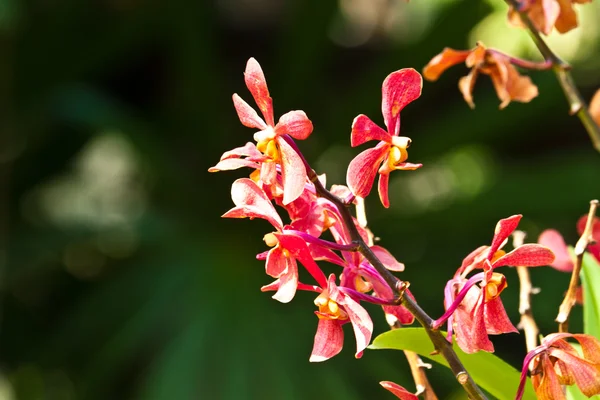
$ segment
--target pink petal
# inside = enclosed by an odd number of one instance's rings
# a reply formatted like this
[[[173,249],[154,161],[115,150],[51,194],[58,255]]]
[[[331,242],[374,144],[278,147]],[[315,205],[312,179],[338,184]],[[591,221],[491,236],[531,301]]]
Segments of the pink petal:
[[[404,271],[405,267],[403,263],[398,262],[392,254],[384,248],[375,244],[374,246],[371,246],[371,249],[377,256],[387,269],[394,271]]]
[[[221,217],[230,218],[243,218],[247,217],[254,218],[263,218],[270,222],[276,229],[283,230],[283,224],[273,205],[261,188],[253,181],[247,178],[242,178],[235,181],[232,185],[231,196],[236,207],[226,213]]]
[[[274,121],[272,100],[270,96],[264,74],[258,62],[254,58],[250,58],[247,63],[246,69],[244,75],[246,85],[254,98],[265,119],[268,126],[274,126]]]
[[[261,163],[260,176],[260,180],[266,184],[269,185],[275,184],[277,180],[277,163],[270,161]]]
[[[251,128],[256,128],[262,130],[266,129],[267,127],[266,123],[260,118],[255,110],[250,106],[239,96],[239,95],[235,94],[232,96],[235,108],[241,123],[245,126]]]
[[[399,131],[399,119],[400,111],[408,104],[420,97],[422,88],[422,77],[417,71],[411,68],[406,68],[392,73],[384,80],[382,88],[382,111],[385,123],[390,134],[398,135]]]
[[[307,139],[313,130],[313,126],[311,122],[303,111],[295,110],[297,111],[291,111],[281,116],[278,123],[275,128],[276,134],[279,135],[287,134],[298,140]]]
[[[549,265],[562,272],[571,272],[574,267],[573,262],[569,253],[568,248],[561,234],[557,230],[549,229],[542,232],[538,239],[538,243],[551,249],[555,256],[555,261]]]
[[[243,167],[247,167],[256,169],[260,166],[258,163],[245,159],[233,158],[229,158],[221,161],[214,166],[208,169],[209,172],[216,172],[228,170],[233,170],[238,169]]]
[[[286,257],[280,245],[276,247],[271,249],[268,253],[265,266],[267,274],[274,278],[279,278],[283,273],[287,271],[289,267],[289,263],[293,261]]]
[[[600,262],[600,218],[595,217],[593,221],[592,236],[596,243],[588,245],[587,250],[592,255]],[[579,234],[582,234],[586,224],[587,219],[587,215],[580,218],[577,224],[577,229]]]
[[[497,297],[485,303],[485,320],[486,330],[488,334],[500,334],[514,332],[518,332],[508,317],[500,297]]]
[[[420,163],[414,164],[416,163],[412,163],[404,162],[405,163],[400,163],[395,165],[394,168],[396,170],[415,170],[420,168],[424,165]]]
[[[355,118],[352,125],[351,138],[351,145],[353,148],[371,140],[378,140],[390,143],[391,139],[391,135],[377,125],[366,116],[361,114]]]
[[[322,362],[338,354],[342,350],[344,337],[343,330],[340,324],[337,320],[323,319],[319,318],[317,330],[314,340],[313,348],[309,362]]]
[[[365,198],[370,192],[376,175],[380,165],[386,155],[390,145],[384,144],[381,146],[379,145],[373,148],[365,150],[355,157],[349,164],[347,172],[347,185],[354,195]]]
[[[231,158],[248,157],[261,157],[262,153],[257,149],[255,144],[251,142],[247,142],[244,146],[235,148],[226,152],[221,156],[220,160],[223,160]]]
[[[517,227],[522,215],[515,215],[501,220],[496,224],[495,233],[493,239],[488,255],[488,259],[491,260],[495,253],[501,246],[503,243]]]
[[[492,268],[496,268],[502,266],[525,266],[529,267],[551,265],[555,258],[554,253],[546,247],[538,244],[524,244],[501,257],[492,264]]]
[[[481,246],[470,253],[463,261],[459,269],[456,274],[457,275],[464,273],[467,268],[474,269],[481,268],[481,264],[483,260],[485,260],[489,246]]]
[[[303,239],[297,236],[289,234],[276,234],[277,237],[282,247],[286,249],[292,256],[302,263],[302,264],[306,269],[314,278],[321,287],[327,287],[327,280],[325,275],[313,259],[309,249],[308,249],[307,245]]]
[[[356,358],[360,358],[364,350],[369,345],[373,329],[373,323],[367,311],[357,302],[352,299],[348,296],[344,294],[344,298],[341,302],[337,299],[333,299],[343,306],[349,317],[353,327],[356,339],[357,347]]]
[[[326,261],[330,263],[338,265],[342,267],[346,267],[347,263],[340,257],[336,253],[329,249],[316,245],[308,245],[312,258],[317,261]]]
[[[389,200],[389,173],[384,174],[379,174],[378,187],[378,193],[382,204],[385,208],[389,208],[390,205]]]
[[[288,269],[279,277],[280,285],[276,293],[271,297],[274,299],[282,303],[287,303],[291,301],[295,295],[298,285],[298,273],[296,261],[292,259],[288,259]]]
[[[282,202],[284,206],[295,200],[302,194],[307,180],[306,170],[303,161],[293,148],[283,139],[279,137],[276,139],[280,149],[282,171],[283,187],[284,192]]]
[[[412,393],[407,391],[406,389],[399,385],[395,383],[388,381],[383,381],[379,384],[397,397],[402,400],[418,400],[418,396]]]
[[[486,328],[484,314],[485,314],[483,298],[480,288],[474,286],[468,291],[467,295],[461,304],[456,310],[453,315],[453,326],[457,343],[462,350],[467,353],[474,353],[480,350],[491,352],[495,351],[493,345],[489,339]]]

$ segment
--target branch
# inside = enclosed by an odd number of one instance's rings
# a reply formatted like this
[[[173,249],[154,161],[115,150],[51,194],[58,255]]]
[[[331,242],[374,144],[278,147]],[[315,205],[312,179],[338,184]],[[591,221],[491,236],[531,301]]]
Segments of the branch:
[[[527,352],[531,351],[537,346],[537,342],[539,331],[538,327],[534,319],[531,308],[531,295],[538,293],[538,289],[532,287],[528,267],[518,266],[516,268],[518,274],[520,285],[519,308],[519,312],[521,316],[519,327],[524,330]],[[513,247],[516,248],[524,244],[525,232],[517,230],[513,234]]]
[[[294,149],[301,158],[304,164],[308,178],[314,185],[318,195],[331,201],[337,208],[342,218],[343,224],[353,243],[357,245],[358,249],[384,279],[400,302],[415,318],[424,328],[434,346],[435,351],[442,354],[456,378],[471,399],[476,400],[486,400],[487,398],[465,369],[453,348],[451,343],[447,341],[440,331],[432,329],[433,320],[411,297],[403,295],[409,284],[400,280],[388,270],[371,249],[364,241],[360,235],[349,210],[349,205],[327,190],[319,180],[317,174],[310,166],[291,137],[285,134],[284,138]]]
[[[519,0],[504,0],[518,12],[522,21],[528,29],[529,33],[538,49],[546,61],[553,64],[553,70],[565,95],[570,107],[570,114],[578,117],[589,135],[595,149],[600,152],[600,127],[596,123],[590,114],[588,106],[578,90],[570,72],[570,65],[557,56],[548,46],[535,27],[526,12],[520,10],[519,4]]]
[[[598,204],[598,200],[592,200],[590,203],[590,207],[585,228],[581,236],[577,242],[574,250],[575,256],[575,261],[568,290],[559,308],[559,312],[555,320],[559,325],[559,332],[568,332],[568,321],[570,312],[576,301],[576,293],[579,282],[579,277],[582,265],[583,255],[588,245],[594,242],[592,235],[593,231],[593,222]]]

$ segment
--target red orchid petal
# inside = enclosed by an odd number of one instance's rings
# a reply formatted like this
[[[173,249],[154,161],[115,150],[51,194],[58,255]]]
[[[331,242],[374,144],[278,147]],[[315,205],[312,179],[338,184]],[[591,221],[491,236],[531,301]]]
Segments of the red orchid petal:
[[[485,303],[485,323],[487,334],[500,334],[514,332],[518,332],[508,317],[500,297],[497,297]]]
[[[489,246],[481,246],[470,253],[463,261],[460,268],[457,271],[455,275],[459,275],[464,272],[468,273],[467,268],[474,269],[482,267],[478,264],[481,264],[483,260],[485,260]]]
[[[551,266],[556,269],[563,272],[571,272],[574,267],[573,262],[569,253],[568,248],[561,234],[557,230],[549,229],[542,232],[538,239],[538,243],[551,249],[555,256],[555,259]]]
[[[600,262],[600,219],[594,216],[592,232],[592,236],[596,243],[588,245],[587,250],[592,255]],[[577,224],[577,229],[580,236],[584,231],[587,219],[587,215],[580,218]]]
[[[215,172],[238,169],[243,167],[247,167],[257,169],[260,165],[256,162],[251,161],[244,159],[233,158],[229,158],[221,161],[214,166],[208,169],[209,172]]]
[[[342,267],[346,267],[347,263],[333,251],[324,247],[316,245],[312,245],[308,245],[312,258],[316,261],[326,261],[330,263],[338,265]]]
[[[266,251],[265,251],[256,255],[256,259],[259,260],[266,260],[268,255],[268,253],[272,250],[268,250]]]
[[[343,346],[344,333],[339,321],[335,320],[319,318],[317,330],[314,340],[313,349],[309,361],[312,362],[322,362],[338,354],[342,350]]]
[[[355,118],[352,125],[351,138],[351,146],[354,147],[358,146],[368,141],[375,140],[383,141],[389,143],[391,142],[391,135],[377,125],[365,115],[361,114]]]
[[[515,249],[496,260],[492,265],[492,268],[496,268],[502,266],[523,266],[530,267],[551,265],[555,258],[554,253],[546,247],[538,244],[525,244]]]
[[[484,307],[483,296],[479,287],[473,286],[468,292],[460,306],[456,310],[453,315],[453,326],[456,337],[456,342],[463,351],[467,353],[474,353],[480,350],[491,352],[495,351],[493,345],[489,339],[485,323],[485,311]]]
[[[600,367],[600,340],[590,335],[584,334],[573,334],[572,337],[576,339],[581,344],[581,348],[585,359],[592,362],[598,364]]]
[[[389,172],[384,174],[379,174],[378,187],[378,193],[382,204],[385,208],[389,208],[390,204],[389,199]]]
[[[345,298],[343,302],[339,302],[337,303],[342,304],[351,321],[356,339],[357,349],[355,356],[356,358],[360,358],[364,350],[369,345],[373,329],[373,323],[367,311],[357,302],[352,299],[348,296],[344,296]]]
[[[235,148],[231,150],[227,151],[221,156],[220,160],[231,158],[248,157],[259,157],[263,154],[257,149],[255,144],[251,142],[247,142],[244,146]]]
[[[400,163],[395,165],[394,168],[396,170],[415,170],[420,168],[424,165],[420,163],[413,163],[403,162],[405,163]]]
[[[241,123],[245,126],[251,128],[256,128],[262,130],[266,129],[267,125],[262,118],[259,117],[256,111],[237,94],[233,94],[233,103]]]
[[[279,277],[280,285],[276,293],[271,297],[274,299],[282,303],[287,303],[291,301],[295,295],[298,285],[298,273],[296,261],[292,259],[288,259],[288,270]]]
[[[374,246],[371,246],[371,250],[373,251],[388,270],[400,272],[400,271],[404,271],[405,267],[403,263],[398,262],[392,254],[384,248],[375,244]]]
[[[307,180],[306,170],[301,158],[291,146],[283,139],[278,137],[277,140],[280,150],[282,171],[283,187],[284,192],[282,201],[284,206],[295,200],[301,195],[304,190],[305,184]]]
[[[395,383],[388,381],[383,381],[379,384],[397,397],[402,400],[418,400],[418,396],[412,393],[407,391],[406,389],[399,385]]]
[[[540,358],[542,364],[541,369],[544,373],[532,375],[532,382],[538,399],[555,400],[565,400],[565,395],[554,370],[552,363],[547,355],[543,354]]]
[[[312,123],[308,118],[304,111],[297,110],[295,111],[291,111],[281,116],[278,123],[275,128],[276,135],[280,135],[287,134],[298,140],[307,139],[314,129]]]
[[[322,289],[318,286],[314,285],[310,285],[299,282],[298,281],[297,288],[299,290],[308,291],[320,293],[322,292]],[[281,284],[279,279],[278,279],[271,283],[272,284],[265,285],[261,287],[261,292],[272,291],[277,291],[279,288]]]
[[[382,111],[385,123],[390,134],[394,135],[398,135],[399,131],[399,119],[400,111],[408,104],[420,97],[422,88],[422,77],[415,69],[407,68],[391,73],[384,81],[382,87]]]
[[[230,218],[243,218],[247,217],[254,218],[263,218],[270,222],[276,229],[283,230],[283,224],[273,205],[261,188],[253,181],[247,178],[242,178],[235,181],[232,186],[231,195],[234,203],[237,206],[226,213],[221,217]]]
[[[283,250],[279,245],[269,251],[267,256],[265,268],[265,272],[272,277],[278,278],[285,272],[289,269],[289,264],[295,261],[291,260],[284,254]]]
[[[302,263],[302,264],[313,277],[321,287],[327,287],[327,280],[325,275],[315,262],[304,240],[297,236],[289,234],[275,234],[283,248],[289,252],[291,256],[292,256]]]
[[[376,175],[380,165],[386,155],[390,145],[385,144],[382,146],[379,145],[373,148],[365,150],[356,156],[349,164],[347,172],[347,185],[354,195],[365,198],[370,192]]]
[[[274,126],[274,121],[272,100],[270,96],[264,74],[258,62],[254,58],[250,58],[247,63],[246,69],[244,75],[246,85],[256,102],[263,115],[265,118],[267,125]]]
[[[495,253],[501,246],[503,243],[517,227],[522,215],[515,215],[501,220],[496,224],[495,232],[490,249],[488,255],[488,259],[491,260]]]
[[[574,378],[575,382],[583,394],[589,397],[600,393],[600,366],[590,362],[570,353],[558,348],[552,347],[548,349],[548,355],[558,358],[566,364]]]

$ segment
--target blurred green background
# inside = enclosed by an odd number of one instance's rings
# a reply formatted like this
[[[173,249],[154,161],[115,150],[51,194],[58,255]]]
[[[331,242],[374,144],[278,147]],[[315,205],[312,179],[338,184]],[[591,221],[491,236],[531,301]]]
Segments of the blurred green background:
[[[270,281],[255,255],[265,249],[262,237],[271,227],[264,221],[221,220],[219,216],[230,208],[229,184],[249,171],[207,173],[223,152],[251,140],[253,131],[240,125],[230,99],[235,91],[252,104],[242,76],[247,58],[256,57],[266,73],[277,117],[292,109],[304,109],[315,125],[314,134],[299,145],[318,172],[327,172],[329,183],[344,183],[347,163],[361,150],[349,147],[350,124],[360,112],[382,125],[380,85],[389,72],[406,67],[420,68],[444,47],[471,48],[477,40],[524,57],[537,57],[525,32],[507,27],[503,1],[415,0],[410,2],[381,0],[300,1],[262,0],[45,0],[1,0],[0,15],[0,399],[339,399],[394,398],[377,384],[386,379],[414,388],[401,352],[366,351],[362,359],[354,360],[354,339],[348,325],[344,353],[323,364],[308,363],[316,323],[312,293],[299,293],[290,305],[279,304],[258,289]],[[520,212],[531,242],[544,228],[559,228],[571,244],[576,240],[575,221],[587,211],[589,199],[600,197],[600,160],[578,120],[569,117],[567,105],[552,72],[530,73],[542,94],[529,104],[514,103],[502,112],[488,77],[481,77],[475,89],[476,110],[469,110],[456,86],[467,69],[457,65],[435,83],[425,83],[422,97],[402,111],[402,134],[413,139],[409,161],[425,164],[419,171],[391,175],[391,210],[384,210],[375,196],[367,201],[370,228],[407,268],[403,274],[421,305],[435,317],[442,313],[442,289],[465,255],[477,246],[489,243],[497,220]],[[548,38],[553,48],[573,64],[575,77],[588,100],[600,83],[600,2],[580,7],[581,28],[565,36]],[[534,300],[534,311],[544,335],[556,330],[553,320],[569,277],[548,268],[532,270],[534,284],[543,290]],[[494,339],[499,354],[518,367],[525,349],[522,336],[512,334]],[[449,373],[437,366],[429,375],[441,398],[462,397]],[[516,273],[507,268],[509,287],[502,297],[513,321],[518,321]],[[377,335],[387,328],[377,307],[371,307]],[[580,327],[581,310],[575,310],[572,327]]]

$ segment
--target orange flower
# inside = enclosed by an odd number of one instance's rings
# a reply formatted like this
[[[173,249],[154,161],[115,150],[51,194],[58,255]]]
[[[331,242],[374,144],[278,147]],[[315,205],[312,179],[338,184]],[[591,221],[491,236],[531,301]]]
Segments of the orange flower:
[[[523,10],[536,28],[539,31],[547,35],[551,32],[553,27],[556,27],[557,31],[561,33],[565,33],[577,27],[578,25],[577,15],[573,6],[576,3],[580,4],[589,2],[592,0],[529,0]],[[524,27],[518,11],[511,7],[509,10],[508,18],[510,23],[515,26]]]
[[[474,108],[472,96],[473,88],[479,73],[487,74],[491,78],[498,97],[501,101],[500,108],[504,108],[513,100],[521,102],[528,102],[538,95],[538,89],[531,81],[529,77],[521,76],[511,62],[527,63],[524,61],[515,59],[496,50],[487,48],[479,41],[473,50],[459,51],[450,48],[446,48],[426,65],[423,70],[423,76],[430,81],[435,81],[449,67],[463,62],[472,70],[469,74],[459,80],[459,88],[470,107]]]

